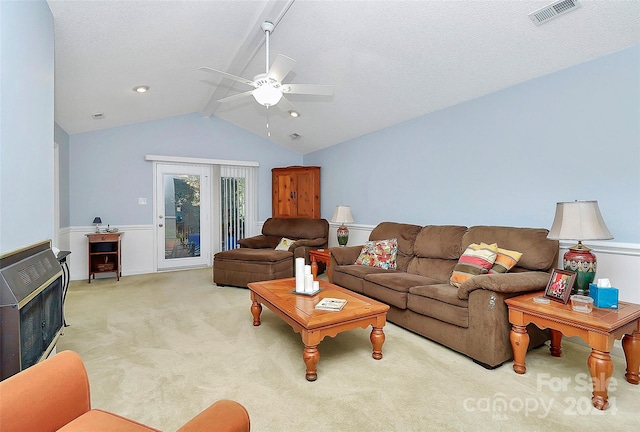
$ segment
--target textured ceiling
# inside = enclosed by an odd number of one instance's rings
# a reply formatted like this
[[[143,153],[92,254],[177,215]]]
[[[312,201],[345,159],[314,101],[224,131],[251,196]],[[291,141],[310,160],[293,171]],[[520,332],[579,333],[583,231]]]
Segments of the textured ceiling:
[[[640,40],[640,10],[639,1],[580,1],[580,8],[537,27],[527,15],[552,1],[316,1],[302,0],[274,1],[86,1],[48,0],[54,18],[56,39],[55,114],[58,125],[73,134],[195,112],[217,116],[302,154],[320,149],[638,44]],[[251,98],[219,105],[216,100],[251,88],[196,69],[204,65],[251,79],[265,69],[264,35],[259,25],[266,19],[277,23],[271,38],[271,62],[279,52],[297,60],[297,64],[283,82],[334,85],[334,96],[287,96],[301,114],[296,120],[274,106],[268,112],[271,136],[266,135],[267,110]],[[152,87],[147,94],[136,94],[131,89],[141,84]],[[104,113],[104,119],[94,120],[94,113]],[[290,138],[296,132],[301,138]]]

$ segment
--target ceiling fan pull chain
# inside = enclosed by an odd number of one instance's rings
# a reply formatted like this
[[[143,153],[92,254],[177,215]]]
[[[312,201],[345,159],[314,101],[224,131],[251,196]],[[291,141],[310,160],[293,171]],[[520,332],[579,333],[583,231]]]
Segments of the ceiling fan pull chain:
[[[266,126],[267,132],[267,136],[270,137],[271,135],[271,133],[269,129],[269,105],[266,106],[267,114]]]

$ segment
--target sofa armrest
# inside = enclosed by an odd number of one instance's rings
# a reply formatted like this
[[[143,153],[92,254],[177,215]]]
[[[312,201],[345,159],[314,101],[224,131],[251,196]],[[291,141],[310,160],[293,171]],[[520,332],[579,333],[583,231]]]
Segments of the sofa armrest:
[[[262,235],[258,235],[256,236],[242,239],[238,240],[238,244],[242,247],[257,249],[269,248],[276,247],[271,245],[272,241],[268,236]]]
[[[362,249],[362,246],[345,246],[343,247],[338,247],[330,248],[332,264],[332,266],[337,265],[350,265],[354,264],[360,253]]]
[[[312,239],[301,239],[295,240],[295,242],[289,247],[289,251],[294,251],[298,247],[315,247],[319,248],[327,245],[327,238],[316,238]]]
[[[219,400],[211,405],[180,428],[177,432],[250,432],[250,420],[248,412],[240,403],[229,400]]]
[[[74,352],[68,351],[63,351],[0,382],[0,430],[5,431],[33,431],[58,430],[68,423],[91,410],[88,377],[80,356]]]
[[[463,299],[468,299],[470,292],[479,289],[483,289],[501,293],[522,293],[534,291],[544,290],[548,283],[550,275],[545,272],[535,272],[530,272],[513,273],[499,274],[488,274],[475,276],[462,283],[458,290],[458,298]]]

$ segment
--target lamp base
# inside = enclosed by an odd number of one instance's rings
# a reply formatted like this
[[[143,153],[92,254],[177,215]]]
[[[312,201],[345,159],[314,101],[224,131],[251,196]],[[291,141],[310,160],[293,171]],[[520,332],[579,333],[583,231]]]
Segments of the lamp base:
[[[343,247],[347,245],[349,236],[349,232],[348,228],[344,225],[341,225],[337,230],[337,239],[339,246]]]
[[[589,284],[593,282],[595,278],[597,263],[596,256],[591,252],[589,248],[583,245],[580,241],[577,245],[570,247],[568,251],[564,254],[563,261],[564,270],[571,271],[576,273],[576,279],[572,290],[572,294],[576,294],[588,296],[589,292]]]

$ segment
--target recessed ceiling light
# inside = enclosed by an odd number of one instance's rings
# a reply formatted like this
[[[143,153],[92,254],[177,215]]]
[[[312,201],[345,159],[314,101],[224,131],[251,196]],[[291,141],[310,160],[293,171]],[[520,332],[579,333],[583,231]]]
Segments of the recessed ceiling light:
[[[300,116],[300,113],[294,110],[289,110],[288,112],[290,116],[296,118]]]
[[[149,86],[138,86],[133,88],[133,91],[139,93],[143,93],[147,92],[150,88]]]

